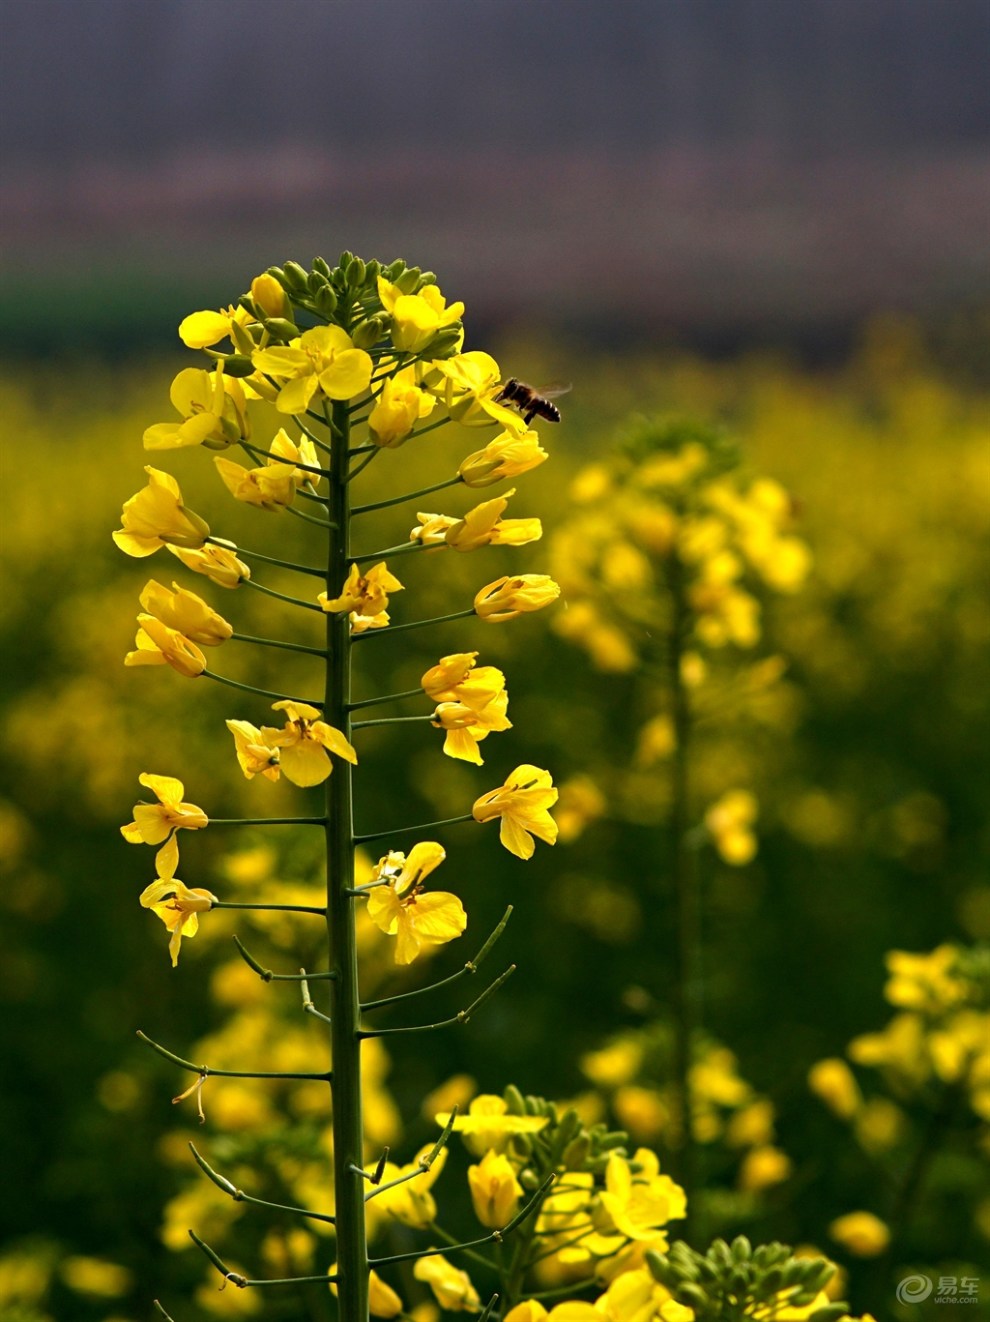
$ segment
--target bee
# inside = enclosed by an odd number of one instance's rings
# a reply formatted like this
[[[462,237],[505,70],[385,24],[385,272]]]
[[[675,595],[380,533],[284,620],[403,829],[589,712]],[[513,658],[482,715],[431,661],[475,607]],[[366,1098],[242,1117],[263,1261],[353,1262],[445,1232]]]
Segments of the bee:
[[[549,422],[559,422],[561,416],[558,408],[551,402],[551,398],[566,393],[570,390],[570,386],[548,387],[542,388],[542,393],[531,386],[515,378],[510,378],[495,397],[495,402],[504,402],[513,406],[522,414],[527,425],[535,415]]]

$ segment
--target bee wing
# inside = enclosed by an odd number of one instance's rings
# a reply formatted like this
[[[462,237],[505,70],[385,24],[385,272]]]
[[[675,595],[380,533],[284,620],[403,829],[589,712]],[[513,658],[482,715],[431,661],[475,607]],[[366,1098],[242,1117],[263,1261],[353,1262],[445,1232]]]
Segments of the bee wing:
[[[540,397],[547,400],[559,397],[568,393],[573,389],[573,385],[570,383],[553,382],[535,389],[535,393]]]

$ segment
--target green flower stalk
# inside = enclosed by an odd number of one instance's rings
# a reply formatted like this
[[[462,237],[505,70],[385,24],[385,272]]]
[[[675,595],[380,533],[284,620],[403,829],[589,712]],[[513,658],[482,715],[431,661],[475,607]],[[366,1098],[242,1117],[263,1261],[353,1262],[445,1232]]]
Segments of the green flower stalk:
[[[381,1028],[365,1025],[364,1014],[473,974],[504,928],[509,911],[472,962],[427,989],[362,1002],[355,907],[365,903],[370,921],[394,941],[398,966],[462,934],[467,918],[458,896],[426,887],[426,878],[446,857],[441,844],[421,839],[407,854],[390,847],[392,839],[461,823],[499,820],[502,844],[519,859],[533,856],[535,838],[553,844],[557,830],[549,811],[557,797],[549,772],[524,762],[499,787],[480,794],[471,810],[442,821],[356,834],[354,798],[360,774],[354,740],[367,727],[417,720],[445,731],[445,755],[481,765],[480,740],[510,728],[504,677],[495,667],[476,665],[477,652],[441,657],[416,690],[351,701],[352,644],[469,615],[495,624],[552,603],[560,589],[544,574],[508,575],[479,589],[472,605],[435,619],[390,621],[391,601],[404,587],[383,558],[433,549],[464,553],[492,545],[519,546],[542,536],[539,519],[502,519],[509,495],[488,500],[462,516],[421,514],[406,543],[356,558],[351,543],[353,520],[448,488],[481,486],[523,473],[547,458],[526,416],[501,401],[501,373],[488,354],[462,353],[461,303],[447,304],[432,277],[397,261],[386,267],[344,253],[335,269],[319,259],[308,273],[292,262],[258,277],[234,308],[190,314],[179,327],[182,340],[210,357],[210,370],[184,369],[172,384],[171,400],[182,420],[148,427],[144,446],[155,453],[191,447],[223,452],[237,445],[254,467],[214,454],[216,472],[232,498],[272,514],[289,513],[322,530],[325,568],[236,547],[186,507],[174,477],[148,465],[148,484],[125,504],[115,542],[127,554],[142,559],[165,547],[187,568],[228,590],[247,585],[295,608],[325,615],[324,646],[240,632],[195,592],[150,581],[144,588],[135,649],[126,658],[127,666],[167,666],[185,678],[211,680],[270,703],[283,724],[259,725],[238,715],[226,721],[243,776],[324,788],[322,814],[209,819],[176,778],[145,772],[140,780],[158,802],[137,804],[124,838],[156,847],[156,877],[140,897],[169,931],[172,962],[210,910],[260,910],[325,918],[328,965],[318,972],[278,973],[266,968],[238,940],[238,952],[263,982],[299,981],[303,1012],[327,1026],[332,1070],[232,1069],[194,1063],[143,1036],[149,1047],[198,1078],[178,1100],[195,1093],[202,1119],[202,1088],[209,1077],[328,1082],[332,1098],[333,1212],[268,1200],[240,1190],[193,1149],[204,1176],[232,1199],[334,1225],[337,1262],[324,1274],[254,1278],[232,1268],[192,1230],[192,1239],[222,1276],[238,1288],[331,1284],[346,1322],[397,1314],[402,1305],[375,1270],[410,1258],[439,1299],[455,1287],[437,1247],[375,1259],[368,1253],[368,1202],[427,1176],[454,1127],[451,1120],[430,1156],[390,1179],[387,1152],[369,1167],[362,1095],[362,1051],[373,1038],[466,1023],[502,985],[515,966],[505,969],[459,1012],[427,1022]],[[326,904],[238,903],[180,881],[178,833],[212,826],[318,826],[324,834]],[[396,498],[354,504],[353,483],[381,454],[454,421],[498,430],[494,440],[468,456],[451,478]],[[305,699],[233,679],[208,662],[202,648],[273,648],[323,662],[322,694]],[[555,1178],[552,1172],[487,1233],[447,1252],[504,1239],[525,1224]],[[321,578],[323,590],[311,600],[257,582],[255,565]],[[354,719],[360,708],[419,697],[429,706],[422,714]],[[355,847],[378,839],[390,845],[370,877],[358,885]],[[267,403],[284,421],[267,450],[258,442],[258,411]],[[310,981],[329,991],[329,1015],[313,1001]]]

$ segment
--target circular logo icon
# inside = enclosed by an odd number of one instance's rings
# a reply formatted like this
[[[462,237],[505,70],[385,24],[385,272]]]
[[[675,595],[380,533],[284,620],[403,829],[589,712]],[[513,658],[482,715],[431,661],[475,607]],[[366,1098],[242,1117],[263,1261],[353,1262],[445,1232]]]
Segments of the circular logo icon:
[[[902,1303],[919,1303],[927,1299],[933,1290],[933,1283],[931,1279],[923,1274],[909,1276],[901,1280],[897,1286],[895,1291],[898,1301]]]

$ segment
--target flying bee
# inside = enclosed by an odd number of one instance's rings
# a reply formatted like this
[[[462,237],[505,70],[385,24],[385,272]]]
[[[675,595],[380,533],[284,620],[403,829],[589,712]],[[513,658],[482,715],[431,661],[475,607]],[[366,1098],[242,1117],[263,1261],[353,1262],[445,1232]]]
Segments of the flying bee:
[[[550,400],[566,393],[572,388],[568,385],[563,386],[545,387],[539,392],[531,386],[515,378],[510,378],[495,397],[495,402],[504,402],[513,406],[523,415],[524,422],[528,425],[534,416],[538,416],[549,422],[560,422],[560,411]]]

